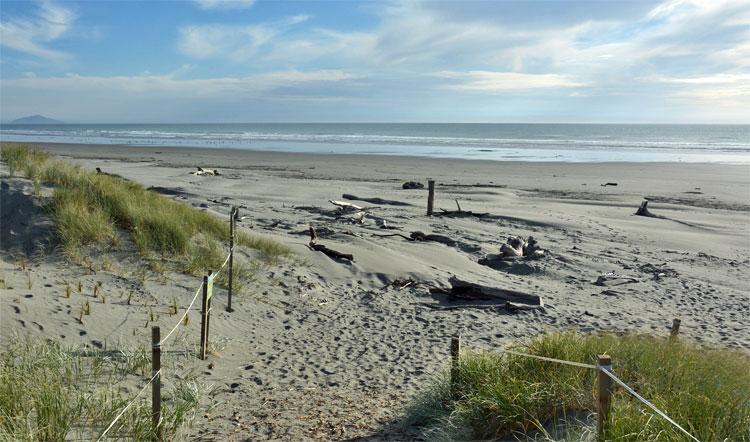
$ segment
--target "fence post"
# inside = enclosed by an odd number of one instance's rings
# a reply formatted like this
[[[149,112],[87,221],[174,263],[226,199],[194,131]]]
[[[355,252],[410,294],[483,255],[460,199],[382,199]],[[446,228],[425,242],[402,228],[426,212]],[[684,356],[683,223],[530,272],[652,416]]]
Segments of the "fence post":
[[[152,329],[152,377],[154,377],[152,384],[152,424],[156,440],[162,440],[162,426],[160,425],[161,417],[161,386],[159,369],[161,369],[160,327],[154,326]]]
[[[671,330],[670,335],[670,339],[673,340],[677,338],[679,332],[681,321],[680,319],[675,318],[673,321]]]
[[[233,205],[230,211],[230,246],[228,268],[228,302],[226,310],[228,312],[233,312],[232,306],[233,280],[233,253],[234,249],[235,229],[235,222],[236,212],[237,208]]]
[[[612,366],[611,357],[607,355],[598,355],[597,385],[598,397],[598,404],[597,415],[598,419],[597,426],[598,441],[604,441],[604,433],[605,427],[609,419],[611,400],[611,380],[609,376],[603,372],[603,369],[611,370]]]
[[[427,216],[431,216],[433,213],[434,201],[435,181],[431,179],[429,180],[428,181],[428,193],[427,212]]]
[[[200,350],[200,359],[205,360],[206,353],[208,325],[208,277],[204,275],[203,282],[203,294],[202,298],[201,319],[201,327]]]
[[[461,348],[461,340],[460,335],[456,335],[451,338],[450,355],[451,353],[451,392],[454,396],[457,390],[458,376],[458,366]]]

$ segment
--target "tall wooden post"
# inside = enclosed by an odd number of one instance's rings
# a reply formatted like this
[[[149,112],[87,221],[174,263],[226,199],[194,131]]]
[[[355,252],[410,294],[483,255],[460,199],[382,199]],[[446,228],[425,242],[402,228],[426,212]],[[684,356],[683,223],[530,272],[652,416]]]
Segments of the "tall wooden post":
[[[235,230],[235,220],[237,208],[233,205],[230,212],[230,246],[228,268],[228,302],[226,310],[228,312],[233,312],[232,305],[233,283],[233,258]]]
[[[670,335],[670,339],[673,340],[677,338],[679,332],[681,321],[680,319],[675,318],[673,321],[671,330]]]
[[[457,391],[458,377],[458,367],[461,348],[461,340],[460,335],[456,335],[451,338],[450,355],[451,353],[451,393],[455,396]]]
[[[152,377],[154,377],[152,384],[152,425],[154,430],[155,440],[162,440],[162,426],[160,425],[161,417],[161,386],[159,369],[161,369],[160,327],[154,326],[152,329]]]
[[[612,366],[611,357],[607,355],[598,355],[598,365],[600,368],[597,373],[597,390],[598,402],[597,415],[598,419],[597,426],[598,441],[604,441],[604,434],[605,428],[609,420],[609,416],[611,403],[611,389],[612,391],[611,378],[601,369],[611,370]]]
[[[435,181],[433,180],[428,180],[428,193],[427,212],[427,216],[431,216],[433,214],[434,202]]]
[[[208,312],[209,308],[208,301],[208,276],[204,276],[203,281],[203,290],[201,316],[201,327],[200,350],[200,354],[199,356],[201,360],[205,360],[206,354],[207,341],[208,329]]]

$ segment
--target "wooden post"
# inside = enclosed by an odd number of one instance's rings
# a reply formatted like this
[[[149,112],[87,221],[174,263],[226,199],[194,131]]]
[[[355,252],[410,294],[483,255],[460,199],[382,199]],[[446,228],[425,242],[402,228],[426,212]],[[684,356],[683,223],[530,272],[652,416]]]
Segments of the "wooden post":
[[[152,424],[155,436],[155,440],[162,440],[162,426],[160,425],[161,417],[161,386],[159,369],[161,369],[160,327],[154,326],[152,329],[152,377],[154,377],[152,384]]]
[[[233,255],[235,231],[235,222],[236,212],[237,208],[233,205],[230,212],[230,246],[228,268],[228,302],[226,310],[228,312],[233,312],[232,305],[233,283]]]
[[[201,321],[200,355],[200,360],[205,360],[206,354],[208,323],[208,276],[204,276],[203,281],[203,294],[202,298]]]
[[[428,193],[427,212],[427,216],[431,216],[433,214],[434,202],[435,181],[430,179],[429,181],[428,179]]]
[[[670,339],[672,339],[673,340],[677,338],[679,332],[681,321],[680,319],[675,318],[673,321],[671,330],[670,335]]]
[[[460,354],[461,340],[460,335],[456,335],[451,338],[450,355],[451,353],[451,390],[452,394],[456,394],[457,385],[458,381],[458,366]]]
[[[611,357],[607,355],[598,355],[598,366],[601,367],[597,372],[597,377],[598,405],[597,414],[598,420],[597,424],[598,438],[599,441],[604,441],[604,431],[609,418],[611,399],[611,379],[608,375],[604,373],[602,369],[611,370],[612,366]]]

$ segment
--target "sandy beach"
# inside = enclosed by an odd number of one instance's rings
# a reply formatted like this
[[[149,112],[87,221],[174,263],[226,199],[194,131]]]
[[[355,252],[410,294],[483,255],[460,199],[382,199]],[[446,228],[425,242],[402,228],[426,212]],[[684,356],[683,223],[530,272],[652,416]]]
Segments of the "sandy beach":
[[[194,440],[294,440],[409,439],[409,431],[398,424],[405,405],[426,380],[447,366],[450,337],[460,333],[469,348],[494,348],[547,331],[565,330],[633,332],[666,335],[674,318],[682,319],[680,334],[701,344],[750,350],[750,334],[746,322],[750,309],[750,174],[748,166],[698,163],[562,163],[502,162],[357,155],[326,155],[190,148],[43,144],[37,146],[90,171],[98,167],[227,220],[231,205],[240,207],[239,229],[273,239],[294,249],[295,257],[257,270],[256,280],[233,298],[233,313],[225,312],[226,292],[217,288],[211,327],[217,350],[210,360],[186,363],[216,387],[187,437]],[[137,257],[115,252],[99,258],[112,261],[111,270],[93,272],[65,261],[51,245],[41,247],[34,242],[51,234],[52,222],[34,197],[30,181],[9,176],[2,164],[2,251],[0,269],[5,282],[0,309],[0,340],[32,335],[99,348],[148,344],[151,330],[143,326],[152,311],[164,331],[175,323],[168,305],[187,306],[200,283],[199,278],[173,273],[154,275],[138,271]],[[447,288],[452,276],[484,285],[541,296],[545,307],[514,312],[474,306],[442,310],[448,301],[430,288]],[[546,252],[544,258],[516,261],[499,269],[478,263],[489,254],[497,254],[509,236],[534,237]],[[83,325],[76,320],[81,297],[64,298],[65,286],[79,283],[86,294],[99,282],[108,302],[95,304]],[[487,214],[481,217],[426,216],[427,189],[401,189],[405,181],[427,182],[428,177],[436,181],[435,211],[460,209]],[[362,219],[342,212],[328,200],[343,200],[342,194],[387,200],[382,204],[344,200],[367,208]],[[352,263],[334,260],[308,247],[310,225],[317,229],[322,244],[355,257]],[[178,347],[194,351],[198,341],[199,305],[190,311],[192,326],[179,329]],[[407,235],[415,231],[448,236],[454,244],[409,241],[392,233]],[[633,215],[645,197],[657,219]],[[221,171],[219,176],[194,176],[197,166]]]

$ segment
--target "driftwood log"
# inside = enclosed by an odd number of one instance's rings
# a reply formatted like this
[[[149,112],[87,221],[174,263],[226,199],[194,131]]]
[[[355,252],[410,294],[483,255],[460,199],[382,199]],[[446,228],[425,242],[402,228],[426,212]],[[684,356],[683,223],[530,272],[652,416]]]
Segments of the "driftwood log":
[[[402,189],[408,190],[409,189],[421,189],[425,187],[422,183],[413,181],[408,181],[410,182],[406,182],[402,185]]]
[[[448,295],[448,300],[452,302],[459,300],[475,301],[480,300],[500,300],[516,304],[531,307],[543,307],[543,302],[540,296],[533,295],[518,291],[490,287],[462,280],[454,276],[449,279],[451,286],[451,290],[445,291]]]
[[[427,241],[438,242],[446,245],[451,246],[455,245],[456,241],[449,237],[444,235],[434,234],[426,234],[420,231],[412,231],[409,236],[404,235],[399,233],[387,234],[373,234],[373,236],[382,237],[386,237],[399,236],[409,241]]]
[[[649,200],[644,200],[639,207],[634,215],[657,218],[660,216],[655,215],[649,211],[647,207]]]
[[[350,200],[362,201],[374,204],[384,205],[405,206],[412,206],[412,204],[400,201],[383,199],[378,197],[371,198],[359,197],[354,195],[348,194],[343,194],[342,197],[343,199]]]
[[[309,229],[310,238],[309,247],[313,250],[321,252],[333,259],[346,260],[353,262],[354,258],[352,254],[345,254],[329,248],[321,244],[316,244],[317,234],[313,226],[310,226]]]
[[[457,206],[457,210],[453,211],[449,211],[441,208],[441,213],[435,213],[434,215],[438,216],[455,217],[469,217],[471,216],[480,218],[484,216],[488,215],[488,213],[475,213],[471,211],[465,211],[461,209],[460,205],[457,199],[455,201]]]

